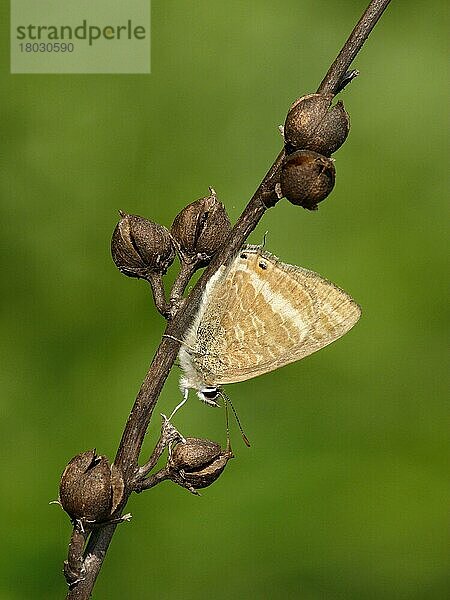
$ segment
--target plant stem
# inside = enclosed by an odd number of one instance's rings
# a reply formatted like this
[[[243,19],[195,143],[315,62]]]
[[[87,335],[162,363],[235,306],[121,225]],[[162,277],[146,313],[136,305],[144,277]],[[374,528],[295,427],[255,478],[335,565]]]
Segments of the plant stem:
[[[390,2],[390,0],[373,0],[369,5],[358,22],[338,55],[322,81],[317,91],[319,93],[330,93],[335,94],[344,75],[367,39],[370,33],[380,18]]]
[[[163,337],[142,384],[124,430],[115,460],[115,465],[122,471],[125,483],[125,501],[119,509],[123,509],[132,490],[132,482],[138,468],[138,460],[144,437],[160,392],[175,360],[179,349],[179,343],[172,339]],[[195,314],[207,282],[217,269],[231,260],[269,207],[274,206],[278,200],[276,190],[284,154],[282,150],[269,170],[233,228],[227,241],[204,272],[186,300],[179,308],[166,328],[165,333],[181,340]],[[323,80],[317,91],[336,94],[343,76],[387,6],[390,0],[372,0]],[[110,524],[92,532],[85,551],[83,579],[68,592],[65,600],[88,600],[90,596],[117,524]]]

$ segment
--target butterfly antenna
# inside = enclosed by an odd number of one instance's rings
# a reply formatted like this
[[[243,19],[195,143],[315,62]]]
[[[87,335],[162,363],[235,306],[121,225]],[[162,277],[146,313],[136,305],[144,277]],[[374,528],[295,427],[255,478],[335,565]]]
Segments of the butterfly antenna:
[[[226,426],[227,446],[227,452],[232,453],[231,447],[230,434],[229,426],[229,422],[228,401],[227,400],[224,396],[225,411],[226,421]]]
[[[269,232],[267,230],[264,234],[262,244],[262,248],[264,248],[266,244],[266,240]]]
[[[223,398],[225,403],[226,409],[228,404],[229,404],[231,408],[239,428],[242,436],[243,440],[247,447],[250,447],[250,443],[246,435],[245,434],[238,416],[236,411],[229,397],[222,391],[220,391],[220,394]],[[226,412],[227,424],[227,435],[229,435],[228,420],[228,412]]]

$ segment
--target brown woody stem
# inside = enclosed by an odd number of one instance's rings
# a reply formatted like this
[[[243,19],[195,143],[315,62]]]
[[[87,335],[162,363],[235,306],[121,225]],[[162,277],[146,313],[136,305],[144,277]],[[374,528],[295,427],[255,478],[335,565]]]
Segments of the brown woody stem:
[[[170,474],[168,467],[164,467],[163,469],[136,483],[134,490],[137,493],[150,489],[156,485],[168,479]]]
[[[188,263],[181,260],[181,265],[180,270],[175,280],[171,289],[170,298],[171,305],[176,309],[176,305],[182,296],[190,280],[195,272],[198,268],[198,264],[194,261]]]
[[[336,94],[339,88],[341,80],[345,74],[366,40],[390,2],[390,0],[373,0],[369,5],[358,22],[338,55],[322,81],[317,91],[319,93],[329,93]]]
[[[88,533],[77,525],[74,526],[69,544],[67,559],[64,564],[64,575],[69,586],[73,585],[80,579],[83,563],[83,549]]]
[[[172,443],[183,441],[186,441],[184,439],[174,426],[167,419],[163,414],[162,416],[163,420],[160,437],[148,461],[136,470],[135,480],[136,484],[140,483],[156,465],[166,448]],[[133,483],[133,488],[137,490],[135,483]]]
[[[155,305],[158,311],[162,315],[166,318],[169,313],[169,305],[166,300],[166,298],[162,274],[158,273],[150,272],[146,277],[151,287]]]

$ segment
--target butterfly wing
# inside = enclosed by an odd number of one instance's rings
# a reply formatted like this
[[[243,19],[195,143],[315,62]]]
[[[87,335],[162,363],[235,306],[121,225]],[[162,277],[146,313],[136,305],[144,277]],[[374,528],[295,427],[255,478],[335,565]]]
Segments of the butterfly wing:
[[[306,269],[282,263],[274,256],[254,246],[247,246],[242,249],[226,272],[218,280],[210,292],[196,329],[196,338],[201,354],[195,360],[197,370],[202,373],[208,384],[217,385],[247,380],[303,358],[331,343],[346,333],[360,318],[360,308],[347,293],[319,275]]]

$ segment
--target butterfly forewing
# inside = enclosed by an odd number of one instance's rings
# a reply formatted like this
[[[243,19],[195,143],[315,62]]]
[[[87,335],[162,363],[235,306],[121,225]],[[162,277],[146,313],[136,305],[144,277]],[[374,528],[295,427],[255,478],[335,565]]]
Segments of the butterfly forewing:
[[[357,321],[360,315],[360,308],[344,291],[312,271],[282,263],[273,255],[251,246],[242,249],[224,275],[220,277],[210,291],[207,303],[201,316],[196,334],[198,348],[205,351],[194,359],[196,367],[210,384],[218,385],[243,381],[301,359],[331,343],[346,333]]]

